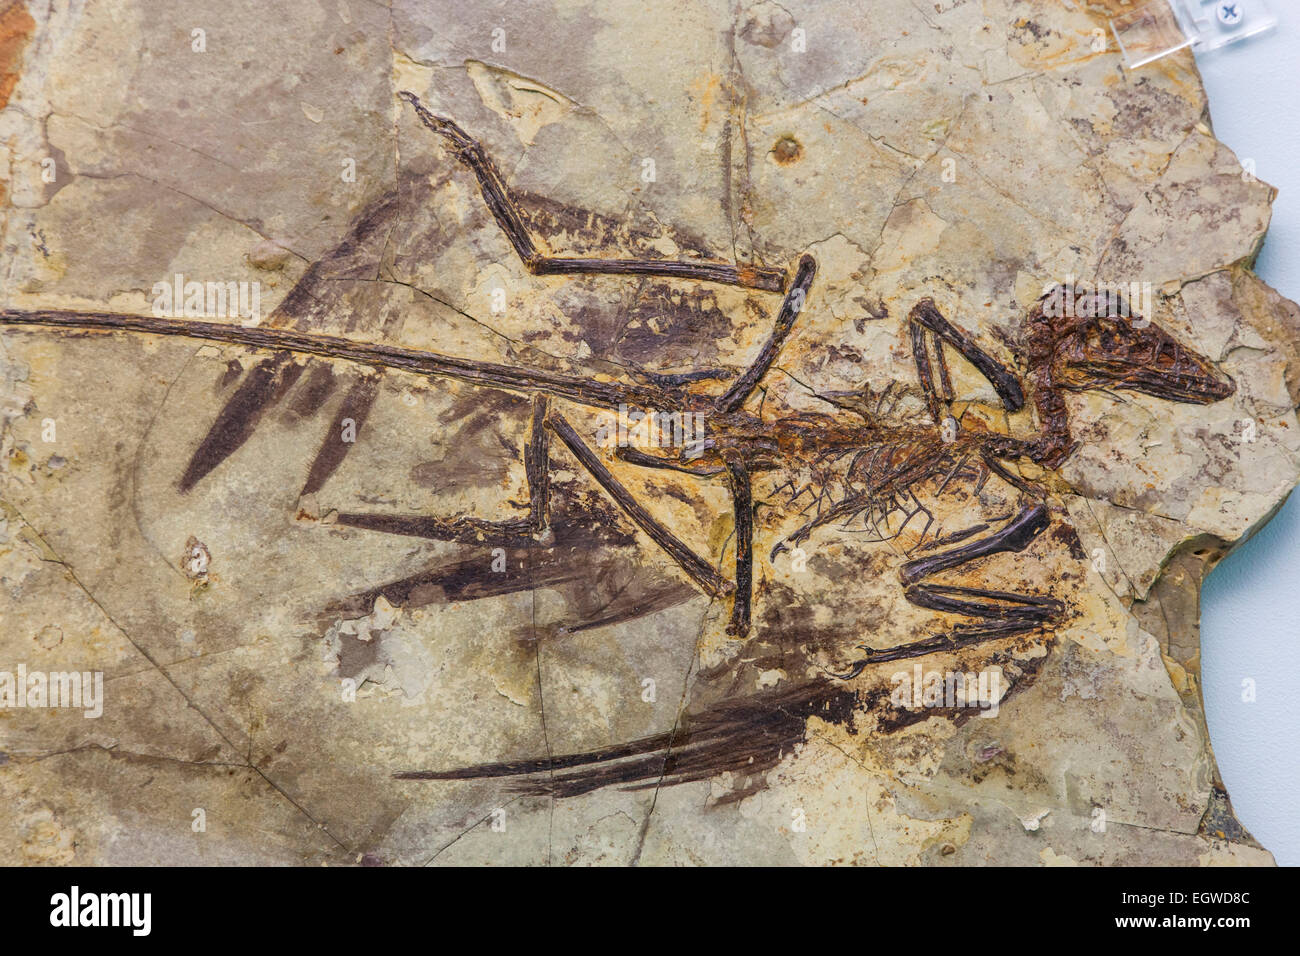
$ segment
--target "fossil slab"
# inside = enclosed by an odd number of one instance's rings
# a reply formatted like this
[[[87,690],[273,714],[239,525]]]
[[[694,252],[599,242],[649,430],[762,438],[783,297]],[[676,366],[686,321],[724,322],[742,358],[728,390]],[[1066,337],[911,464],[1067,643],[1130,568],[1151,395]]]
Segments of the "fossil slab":
[[[1233,814],[1214,762],[1199,693],[1198,589],[1205,572],[1277,509],[1300,472],[1298,312],[1251,273],[1274,196],[1216,138],[1190,53],[1124,73],[1099,4],[973,0],[787,3],[621,3],[359,2],[209,5],[0,2],[3,295],[0,311],[0,860],[7,863],[1049,864],[1271,863]]]

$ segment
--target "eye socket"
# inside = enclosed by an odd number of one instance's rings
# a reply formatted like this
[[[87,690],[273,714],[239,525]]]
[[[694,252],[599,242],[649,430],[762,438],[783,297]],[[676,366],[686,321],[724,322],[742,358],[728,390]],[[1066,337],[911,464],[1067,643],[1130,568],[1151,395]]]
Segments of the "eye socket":
[[[1086,348],[1092,351],[1111,353],[1121,350],[1126,346],[1125,338],[1116,322],[1102,320],[1096,320],[1089,323],[1085,330],[1084,337],[1084,344]]]
[[[1112,344],[1109,340],[1111,336],[1106,336],[1101,328],[1092,323],[1086,330],[1084,336],[1084,341],[1085,347],[1091,351],[1095,351],[1107,348]]]

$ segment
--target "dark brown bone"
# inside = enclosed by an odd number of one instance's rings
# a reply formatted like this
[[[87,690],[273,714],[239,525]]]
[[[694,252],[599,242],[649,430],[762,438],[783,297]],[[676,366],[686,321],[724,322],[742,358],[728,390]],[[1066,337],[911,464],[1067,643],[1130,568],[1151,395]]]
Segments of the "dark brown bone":
[[[735,526],[735,589],[732,618],[727,632],[736,635],[743,635],[748,632],[750,623],[750,604],[752,595],[753,539],[753,505],[750,476],[743,463],[738,457],[732,457],[727,462],[726,466],[733,503]]]
[[[537,250],[518,207],[494,163],[479,144],[450,119],[433,114],[408,90],[398,94],[411,103],[423,124],[453,144],[458,157],[476,176],[485,202],[527,269],[536,275],[596,274],[648,275],[699,280],[780,293],[785,287],[786,275],[783,270],[725,263],[636,259],[562,258],[545,256]]]
[[[999,475],[1036,501],[997,533],[906,564],[901,574],[907,599],[914,605],[975,620],[924,640],[869,651],[846,678],[874,663],[912,658],[1024,634],[1057,623],[1065,607],[1053,597],[931,583],[926,578],[1000,552],[1022,552],[1049,524],[1042,489],[1015,476],[1006,464],[1023,457],[1054,468],[1071,449],[1063,390],[1107,386],[1128,388],[1173,401],[1205,403],[1230,395],[1234,386],[1218,377],[1209,362],[1161,331],[1107,326],[1102,320],[1062,322],[1047,318],[1040,303],[1027,322],[1024,358],[1043,433],[1033,442],[989,432],[962,432],[954,447],[938,434],[940,403],[954,398],[943,348],[951,344],[991,382],[1008,411],[1016,411],[1025,401],[1019,380],[925,300],[912,310],[912,344],[919,377],[935,420],[929,428],[884,429],[863,411],[862,424],[804,413],[770,421],[742,412],[746,399],[769,371],[792,329],[815,272],[815,262],[804,256],[770,337],[746,373],[713,402],[685,388],[718,375],[708,370],[676,376],[647,376],[642,384],[610,383],[308,333],[101,313],[0,311],[0,324],[48,326],[74,332],[121,331],[183,336],[273,350],[289,350],[534,395],[533,432],[524,454],[530,492],[529,519],[498,522],[413,516],[346,515],[339,522],[398,533],[469,541],[493,534],[522,543],[546,530],[549,496],[547,430],[552,431],[627,515],[705,591],[716,596],[736,590],[730,629],[737,637],[746,634],[752,609],[752,473],[853,456],[850,473],[869,449],[878,454],[863,466],[871,478],[870,494],[830,507],[836,517],[881,496],[915,496],[911,487],[946,471],[942,489],[972,456]],[[444,772],[422,771],[401,775],[411,779],[460,779],[575,768],[563,777],[551,776],[557,793],[574,793],[617,782],[643,786],[705,778],[724,768],[751,771],[771,766],[786,746],[802,737],[807,716],[852,713],[855,696],[821,679],[715,707],[694,730],[686,719],[684,731],[591,753]],[[707,447],[694,464],[625,449],[620,456],[629,463],[678,468],[701,477],[726,472],[736,514],[735,587],[653,518],[588,448],[566,420],[548,409],[547,395],[594,407],[713,408]],[[450,121],[434,116],[408,95],[424,123],[449,140],[479,181],[484,200],[526,267],[535,274],[584,273],[663,275],[777,291],[784,289],[785,273],[719,263],[549,258],[539,253],[502,179],[480,146]],[[780,726],[757,750],[743,745],[766,720]],[[926,338],[932,341],[940,388],[934,384]]]

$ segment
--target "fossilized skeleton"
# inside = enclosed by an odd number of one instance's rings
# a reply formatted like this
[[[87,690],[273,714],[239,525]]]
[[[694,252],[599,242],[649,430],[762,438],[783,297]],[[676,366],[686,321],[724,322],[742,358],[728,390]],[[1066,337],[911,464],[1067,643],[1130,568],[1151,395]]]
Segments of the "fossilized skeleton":
[[[912,354],[930,422],[917,425],[886,424],[876,413],[889,394],[878,397],[874,409],[859,395],[826,396],[842,414],[796,413],[772,419],[745,408],[790,336],[815,280],[816,262],[805,254],[790,275],[784,270],[696,260],[561,258],[540,252],[510,191],[483,148],[450,119],[433,115],[410,93],[405,95],[426,127],[440,135],[475,177],[485,203],[528,271],[537,275],[609,274],[662,276],[784,294],[773,329],[751,364],[718,395],[708,389],[731,373],[704,368],[684,375],[643,374],[636,382],[613,382],[286,329],[247,327],[130,314],[4,310],[0,324],[40,326],[80,332],[121,331],[176,336],[314,355],[480,385],[532,396],[531,433],[523,455],[529,494],[527,517],[491,521],[469,516],[426,519],[425,535],[449,541],[509,540],[546,542],[550,537],[551,440],[557,439],[621,509],[705,594],[732,601],[728,633],[740,640],[750,632],[754,594],[755,478],[775,474],[773,493],[789,492],[787,503],[815,513],[771,547],[772,558],[833,523],[874,530],[878,540],[898,537],[919,514],[927,518],[912,552],[920,549],[935,519],[917,492],[938,496],[962,482],[979,488],[993,474],[1018,490],[1015,512],[927,542],[923,556],[908,559],[899,572],[905,596],[912,604],[967,619],[942,634],[881,649],[869,649],[844,672],[768,694],[715,705],[679,732],[597,752],[448,771],[415,771],[401,776],[424,779],[548,773],[548,781],[529,787],[574,794],[614,782],[699,779],[726,767],[769,767],[782,747],[801,732],[805,715],[852,706],[844,684],[873,663],[916,657],[1030,633],[1058,622],[1067,608],[1050,595],[935,583],[934,577],[1000,552],[1021,552],[1052,522],[1046,488],[1015,471],[1020,462],[1047,472],[1060,466],[1073,448],[1063,391],[1096,388],[1130,389],[1175,402],[1210,403],[1232,394],[1234,387],[1210,363],[1147,320],[1080,309],[1068,316],[1055,314],[1048,294],[1027,314],[1019,339],[1024,378],[996,360],[924,298],[908,314]],[[706,481],[725,480],[734,510],[734,563],[730,577],[671,532],[630,492],[555,405],[557,400],[607,411],[629,406],[703,416],[704,441],[651,452],[620,446],[614,456],[629,465],[675,470]],[[1032,401],[1039,417],[1040,433],[1020,438],[953,418],[954,391],[944,351],[950,347],[984,375],[1009,413]],[[801,487],[792,475],[810,474]]]

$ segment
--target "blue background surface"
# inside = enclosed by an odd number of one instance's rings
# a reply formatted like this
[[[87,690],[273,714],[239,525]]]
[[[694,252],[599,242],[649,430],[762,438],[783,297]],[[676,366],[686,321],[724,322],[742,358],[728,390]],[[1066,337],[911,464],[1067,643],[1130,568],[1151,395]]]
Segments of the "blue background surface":
[[[1294,495],[1268,525],[1219,565],[1207,579],[1202,596],[1202,644],[1203,688],[1210,732],[1219,766],[1239,819],[1282,865],[1300,865],[1300,698],[1289,685],[1300,676],[1300,495]],[[1198,56],[1216,135],[1242,159],[1255,159],[1257,177],[1279,189],[1267,238],[1255,268],[1259,276],[1290,299],[1300,301],[1300,79],[1300,11],[1291,0],[1267,0],[1279,23],[1273,32]],[[1252,703],[1242,701],[1242,683],[1247,677],[1255,681],[1257,700]]]

